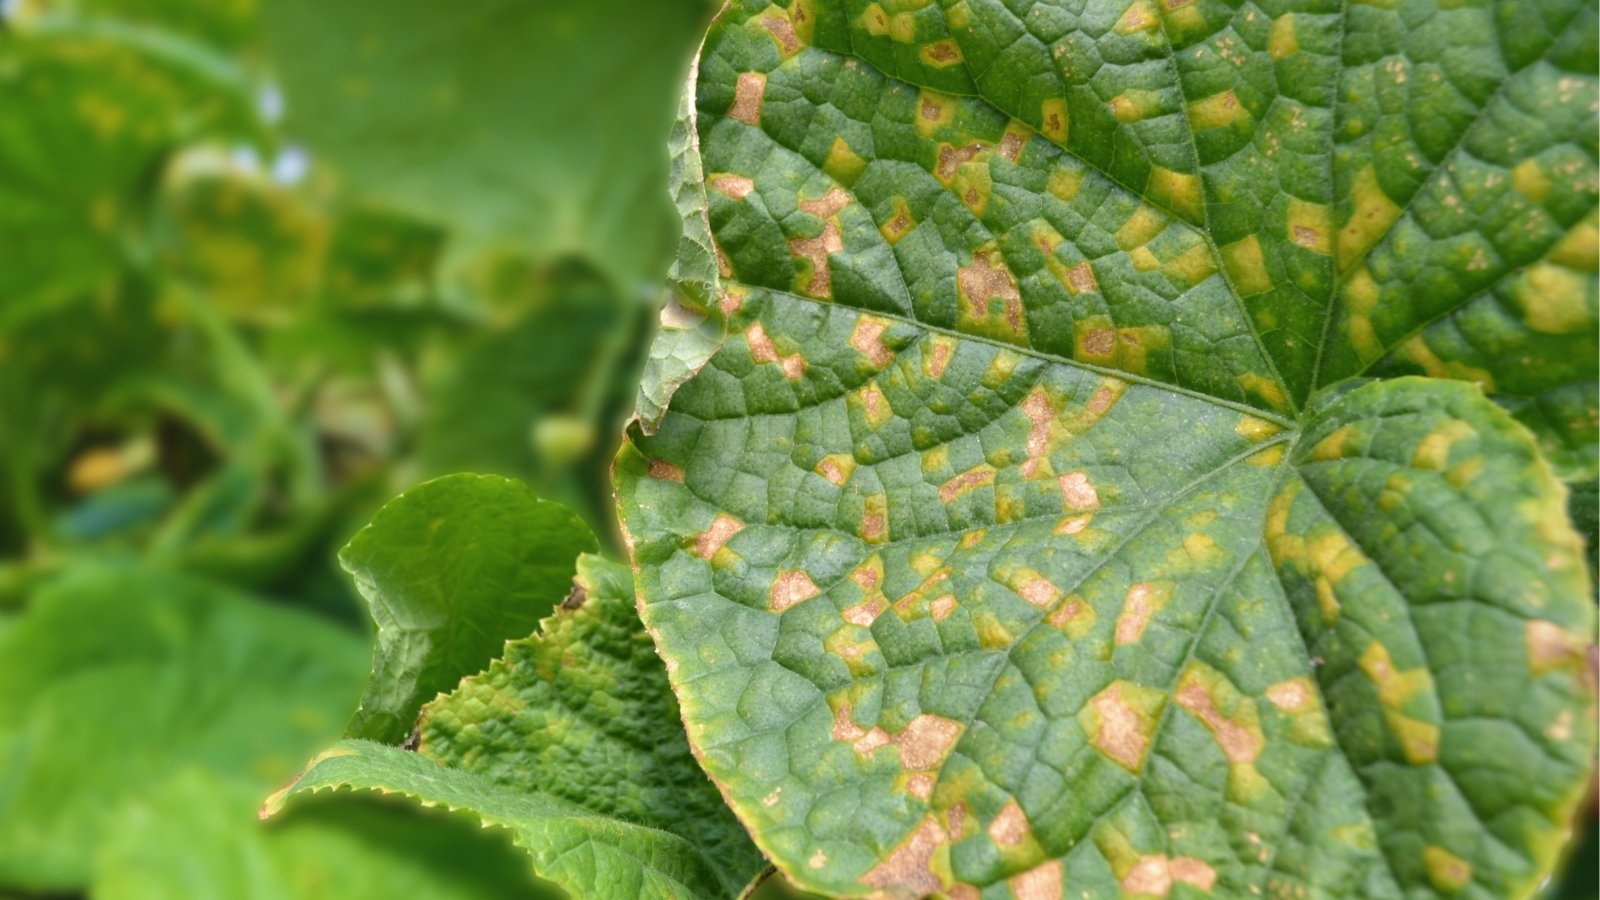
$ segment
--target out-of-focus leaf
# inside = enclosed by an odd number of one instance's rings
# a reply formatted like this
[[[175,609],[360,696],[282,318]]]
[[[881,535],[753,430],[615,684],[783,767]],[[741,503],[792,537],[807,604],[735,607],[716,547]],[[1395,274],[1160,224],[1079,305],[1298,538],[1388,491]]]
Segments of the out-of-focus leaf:
[[[578,559],[574,592],[537,636],[508,644],[505,657],[424,708],[416,754],[359,741],[345,741],[314,760],[299,780],[267,802],[267,812],[278,810],[290,796],[332,786],[404,793],[430,804],[474,812],[487,824],[508,829],[532,858],[533,871],[579,896],[676,897],[736,896],[763,866],[762,858],[690,756],[675,701],[649,638],[634,613],[631,575],[626,568],[590,555]]]
[[[371,680],[346,734],[396,744],[408,735],[420,707],[427,699],[487,665],[510,639],[529,635],[565,592],[577,554],[596,549],[595,536],[584,522],[564,506],[537,498],[524,484],[496,476],[455,475],[424,483],[388,503],[342,551],[339,559],[367,600],[379,633]]]
[[[1544,443],[1581,450],[1594,441],[1597,47],[1593,4],[1027,4],[730,0],[703,45],[693,101],[727,341],[674,396],[654,435],[637,428],[617,461],[617,489],[646,621],[671,669],[692,743],[757,842],[798,885],[834,894],[1087,895],[1527,896],[1551,873],[1594,762],[1593,600],[1560,485],[1525,428],[1488,399],[1532,400],[1588,383]]]
[[[529,877],[524,855],[496,833],[484,831],[471,817],[418,809],[406,803],[374,797],[326,797],[297,804],[293,812],[264,826],[255,815],[261,797],[253,784],[190,769],[153,787],[148,793],[123,805],[111,819],[110,837],[96,857],[92,894],[98,900],[377,900],[406,896],[444,900],[527,900],[560,895]]]
[[[1592,580],[1600,563],[1600,482],[1589,480],[1569,484],[1568,510],[1574,525],[1584,540]]]
[[[631,288],[637,279],[651,277],[670,251],[671,218],[665,203],[665,164],[660,155],[680,79],[709,7],[700,1],[635,4],[626,13],[582,0],[530,3],[523,0],[474,0],[445,4],[419,0],[364,0],[330,5],[312,0],[282,0],[266,6],[268,34],[286,93],[289,126],[356,187],[411,211],[457,225],[464,240],[515,241],[541,260],[572,252],[584,256]]]
[[[359,690],[364,642],[306,615],[274,608],[206,582],[143,568],[79,566],[39,591],[0,641],[0,860],[0,886],[38,890],[69,890],[87,885],[94,850],[110,833],[111,815],[124,799],[139,797],[179,769],[195,766],[230,774],[263,789],[291,774],[297,759],[338,731],[339,717]]]

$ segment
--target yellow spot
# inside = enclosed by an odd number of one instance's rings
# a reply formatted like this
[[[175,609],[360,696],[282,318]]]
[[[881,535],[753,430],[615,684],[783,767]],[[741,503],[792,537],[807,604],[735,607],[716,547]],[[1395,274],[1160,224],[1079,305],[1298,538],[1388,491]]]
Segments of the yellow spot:
[[[1430,694],[1434,688],[1431,673],[1421,667],[1399,672],[1394,666],[1387,648],[1373,640],[1359,657],[1358,665],[1376,687],[1386,722],[1400,743],[1406,760],[1413,765],[1430,763],[1437,759],[1439,730],[1437,726],[1408,715],[1402,710],[1405,703],[1419,694]]]
[[[1452,419],[1431,430],[1419,443],[1411,460],[1412,467],[1437,471],[1444,471],[1448,466],[1451,447],[1461,439],[1474,436],[1476,433],[1467,422],[1457,419]]]
[[[1191,286],[1197,285],[1216,272],[1215,260],[1208,246],[1202,243],[1198,243],[1172,259],[1165,269],[1167,275]]]
[[[1263,375],[1252,373],[1247,373],[1236,376],[1236,381],[1242,389],[1257,396],[1275,409],[1287,409],[1287,400],[1280,385],[1275,381]]]
[[[910,12],[898,12],[889,17],[889,35],[892,40],[901,43],[910,43],[914,41],[916,32],[914,15]]]
[[[1363,362],[1368,362],[1382,354],[1384,349],[1371,324],[1371,314],[1377,307],[1381,291],[1367,266],[1363,265],[1346,279],[1341,290],[1341,295],[1347,309],[1346,331],[1351,341],[1351,345]]]
[[[1157,166],[1152,166],[1146,185],[1146,195],[1192,221],[1198,221],[1202,216],[1202,189],[1199,175],[1191,173],[1183,173]]]
[[[842,137],[836,137],[830,147],[830,151],[822,166],[824,172],[835,180],[846,186],[853,185],[867,166],[867,161],[852,150]]]
[[[739,75],[736,82],[735,98],[728,114],[732,118],[750,125],[758,125],[767,78],[766,74],[758,72],[744,72]]]
[[[889,18],[880,4],[872,3],[866,6],[858,20],[862,28],[869,34],[876,37],[888,36],[889,30]]]
[[[1187,110],[1192,127],[1196,130],[1205,130],[1225,127],[1250,118],[1249,112],[1240,103],[1234,91],[1230,89],[1189,103]]]
[[[1263,293],[1271,289],[1272,283],[1258,238],[1251,235],[1219,249],[1230,278],[1242,297]]]
[[[1427,845],[1423,851],[1423,862],[1429,881],[1435,889],[1445,893],[1455,893],[1467,887],[1472,881],[1472,866],[1465,860],[1436,845]]]
[[[1126,91],[1110,99],[1107,105],[1113,116],[1121,122],[1126,123],[1137,122],[1158,112],[1160,108],[1161,97],[1158,93],[1135,88]]]
[[[1296,34],[1293,13],[1287,13],[1274,20],[1269,35],[1267,48],[1270,57],[1275,60],[1283,59],[1296,53],[1299,49]]]
[[[1587,218],[1572,228],[1548,254],[1548,262],[1583,271],[1594,272],[1600,265],[1600,225],[1597,225],[1597,214],[1591,213]]]
[[[1352,212],[1339,235],[1337,249],[1338,268],[1342,271],[1352,265],[1361,257],[1385,234],[1400,215],[1401,208],[1383,192],[1374,167],[1370,164],[1356,173],[1351,189]]]
[[[1081,185],[1084,175],[1082,170],[1070,169],[1063,167],[1058,167],[1052,171],[1046,184],[1046,190],[1054,196],[1063,201],[1070,201],[1077,193]]]
[[[1144,245],[1165,229],[1168,223],[1167,217],[1151,206],[1141,203],[1115,233],[1115,239],[1119,247],[1125,251]]]
[[[1331,214],[1328,206],[1308,202],[1291,197],[1287,217],[1287,237],[1296,245],[1321,255],[1328,255],[1331,251]]]
[[[1280,427],[1264,420],[1251,416],[1242,416],[1235,426],[1235,433],[1240,437],[1252,443],[1258,443],[1281,432]]]
[[[923,63],[935,69],[939,69],[958,64],[964,60],[959,47],[954,40],[945,39],[922,46],[919,51],[919,57]]]
[[[1397,356],[1412,361],[1432,377],[1450,378],[1472,382],[1488,390],[1492,390],[1494,378],[1485,370],[1470,366],[1455,360],[1447,362],[1440,359],[1427,344],[1422,334],[1415,334],[1399,346]]]
[[[1125,596],[1123,609],[1115,624],[1114,639],[1116,645],[1120,646],[1140,641],[1152,617],[1165,606],[1171,596],[1171,584],[1167,582],[1153,583],[1136,583],[1129,588]]]
[[[1569,268],[1542,262],[1529,267],[1514,288],[1514,295],[1523,313],[1523,321],[1533,331],[1548,334],[1565,334],[1594,331],[1595,327],[1595,311],[1592,305],[1592,274],[1587,277]]]
[[[798,603],[815,596],[819,593],[818,588],[804,571],[780,571],[771,586],[769,593],[769,609],[774,612],[782,612]]]
[[[1067,104],[1063,98],[1051,98],[1041,101],[1040,133],[1049,140],[1057,144],[1066,144],[1069,132],[1069,117]]]
[[[1078,714],[1078,722],[1098,750],[1131,773],[1138,774],[1149,748],[1149,742],[1166,699],[1162,691],[1117,679],[1093,697]]]
[[[1170,29],[1181,37],[1204,27],[1204,18],[1193,0],[1162,0],[1161,10]]]
[[[1342,425],[1318,442],[1312,449],[1312,459],[1318,461],[1329,461],[1344,458],[1346,451],[1346,445],[1350,436],[1353,432],[1353,427],[1349,423]]]
[[[1552,185],[1550,178],[1540,167],[1537,161],[1531,158],[1525,160],[1513,168],[1510,174],[1512,187],[1518,193],[1535,204],[1542,204],[1547,196]]]

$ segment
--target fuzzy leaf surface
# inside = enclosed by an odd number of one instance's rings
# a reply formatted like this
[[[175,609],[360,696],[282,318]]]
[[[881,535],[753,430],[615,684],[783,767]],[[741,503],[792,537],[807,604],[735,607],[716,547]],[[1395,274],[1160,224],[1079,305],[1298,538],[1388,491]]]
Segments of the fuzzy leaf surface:
[[[1088,895],[1527,896],[1550,872],[1591,769],[1594,689],[1584,662],[1595,628],[1588,576],[1557,470],[1538,449],[1594,444],[1595,12],[1585,4],[1087,3],[735,3],[711,27],[694,81],[691,117],[717,271],[708,305],[726,318],[723,346],[632,434],[617,463],[619,505],[637,566],[642,607],[682,703],[692,745],[762,849],[801,887],[838,894],[1052,897]],[[1563,479],[1585,474],[1579,453],[1553,455]]]

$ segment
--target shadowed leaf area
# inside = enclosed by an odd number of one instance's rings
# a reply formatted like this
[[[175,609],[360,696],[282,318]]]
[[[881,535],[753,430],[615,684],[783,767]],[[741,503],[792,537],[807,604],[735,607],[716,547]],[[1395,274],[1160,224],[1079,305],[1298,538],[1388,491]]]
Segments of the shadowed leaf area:
[[[988,897],[1488,897],[1532,895],[1554,868],[1590,778],[1595,745],[1592,587],[1563,482],[1594,478],[1596,437],[1596,18],[1590,4],[1272,2],[731,2],[711,27],[671,147],[684,227],[670,305],[615,477],[644,614],[681,703],[691,745],[761,849],[799,887],[841,895]]]

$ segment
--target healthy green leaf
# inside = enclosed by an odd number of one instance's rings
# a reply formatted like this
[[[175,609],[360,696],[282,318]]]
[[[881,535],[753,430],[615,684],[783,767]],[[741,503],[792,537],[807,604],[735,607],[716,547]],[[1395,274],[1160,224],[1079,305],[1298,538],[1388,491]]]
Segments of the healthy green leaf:
[[[108,840],[97,855],[92,894],[98,900],[173,900],[177,898],[250,898],[254,900],[383,900],[399,896],[462,900],[506,900],[562,896],[530,878],[521,851],[507,844],[499,833],[485,832],[473,818],[417,809],[401,802],[375,797],[329,797],[301,804],[292,813],[264,826],[255,817],[261,794],[253,785],[191,769],[161,784],[115,813]]]
[[[1405,373],[1467,378],[1512,407],[1595,381],[1595,12],[1585,4],[1146,3],[732,3],[712,27],[691,89],[717,272],[712,291],[730,337],[624,448],[617,465],[619,506],[637,568],[643,615],[672,671],[692,745],[762,849],[800,886],[837,894],[1106,895],[1527,896],[1549,875],[1592,767],[1594,686],[1586,674],[1595,610],[1563,489],[1529,433],[1473,384]],[[1578,400],[1570,430],[1594,442],[1593,400]]]
[[[763,865],[762,858],[690,756],[675,701],[648,636],[639,628],[628,569],[588,555],[579,558],[574,592],[537,636],[508,644],[504,657],[422,711],[418,752],[347,740],[315,759],[299,779],[269,801],[263,812],[273,814],[293,795],[338,786],[403,793],[427,804],[474,812],[487,824],[507,829],[532,858],[533,871],[580,896],[700,897],[737,895]]]
[[[268,33],[286,93],[289,127],[339,168],[349,183],[406,209],[458,225],[467,239],[512,244],[542,260],[569,253],[585,256],[628,286],[654,272],[670,250],[670,216],[660,199],[666,172],[658,151],[669,127],[674,89],[709,7],[699,2],[635,4],[624,15],[609,7],[573,0],[558,3],[487,0],[442,4],[420,0],[326,4],[305,0],[266,4]]]
[[[580,518],[559,504],[541,500],[519,482],[494,476],[456,475],[430,481],[389,502],[340,553],[340,561],[366,599],[379,632],[371,679],[346,735],[397,744],[407,737],[423,702],[488,664],[508,639],[528,635],[549,612],[568,586],[574,557],[597,548],[594,535]]]
[[[262,791],[292,774],[295,759],[338,732],[338,720],[361,684],[362,641],[304,614],[275,608],[193,578],[149,570],[81,565],[33,594],[26,610],[0,636],[0,804],[0,886],[64,891],[87,885],[93,857],[122,801],[146,796],[168,775],[191,767],[227,773]]]

